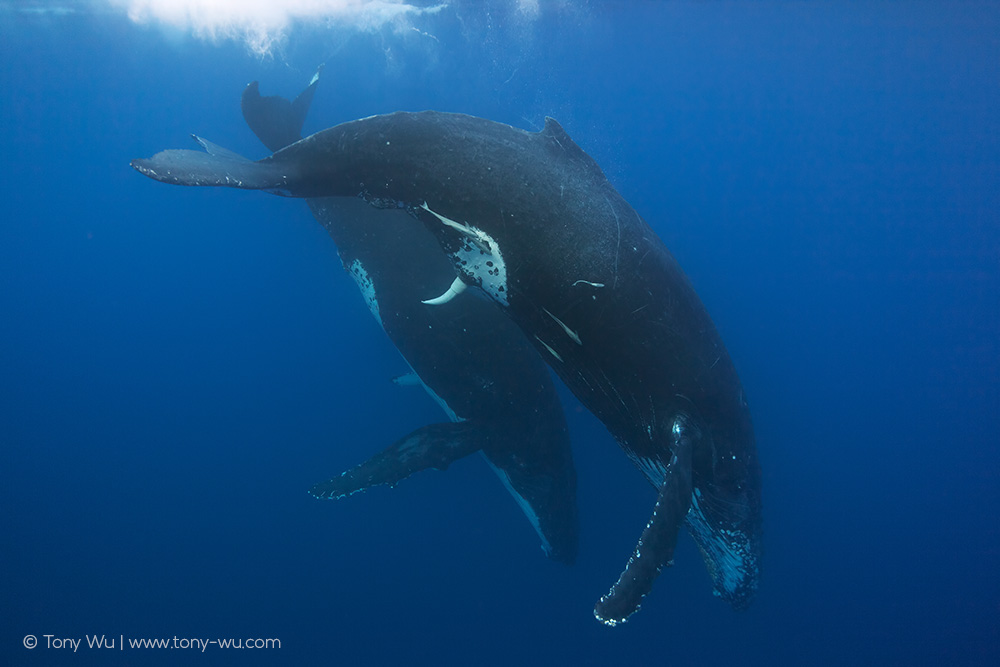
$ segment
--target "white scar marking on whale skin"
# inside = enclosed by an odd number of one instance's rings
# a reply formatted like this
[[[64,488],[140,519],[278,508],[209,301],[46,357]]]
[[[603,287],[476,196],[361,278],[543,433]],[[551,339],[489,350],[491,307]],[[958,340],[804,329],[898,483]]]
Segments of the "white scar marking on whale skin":
[[[377,321],[382,325],[377,297],[373,282],[367,272],[364,268],[360,260],[355,259],[348,270],[351,275],[357,284],[368,306],[370,311]]]
[[[451,254],[461,267],[460,271],[468,275],[495,301],[504,306],[508,306],[506,266],[498,242],[486,232],[473,226],[457,222],[435,212],[424,202],[420,207],[433,215],[446,226],[456,230],[465,236],[463,247]]]
[[[617,230],[617,237],[616,252],[614,266],[614,281],[613,288],[616,288],[617,284],[621,237],[621,229],[620,220],[616,210],[607,197],[605,195],[605,199],[615,218]]]
[[[582,283],[583,284],[589,285],[595,288],[601,288],[605,287],[605,283],[598,283],[580,279],[574,282],[571,286],[575,286]]]
[[[583,345],[578,335],[557,317],[545,308],[543,307],[543,311],[551,317],[564,331],[577,345]]]
[[[467,286],[459,277],[456,277],[453,282],[445,292],[436,298],[421,301],[423,304],[432,305],[441,305],[447,303],[463,292],[464,292]]]
[[[633,315],[641,311],[651,305],[647,303],[632,311],[630,314]]]
[[[535,338],[546,348],[546,350],[550,353],[557,359],[561,362],[563,361],[562,357],[550,346],[546,343],[540,338],[536,334]]]

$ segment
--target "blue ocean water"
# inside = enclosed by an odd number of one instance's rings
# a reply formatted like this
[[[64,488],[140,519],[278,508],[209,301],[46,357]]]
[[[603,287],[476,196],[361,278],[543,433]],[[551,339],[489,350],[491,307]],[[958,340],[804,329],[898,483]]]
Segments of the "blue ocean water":
[[[239,39],[130,19],[118,4],[0,3],[0,535],[0,664],[672,664],[998,664],[1000,653],[1000,9],[995,3],[542,2],[463,2],[378,23],[353,17],[298,19],[266,55]],[[322,62],[326,67],[305,131],[395,109],[460,111],[535,130],[551,115],[587,151],[680,260],[723,335],[750,398],[764,475],[765,555],[758,599],[742,613],[715,599],[699,554],[687,536],[638,615],[614,630],[595,622],[591,606],[617,577],[651,511],[655,494],[598,422],[564,392],[579,480],[580,555],[571,568],[547,561],[517,506],[478,456],[334,503],[308,497],[308,486],[360,462],[403,434],[443,416],[429,397],[389,381],[407,370],[341,268],[333,244],[301,203],[253,192],[167,187],[135,174],[128,160],[190,144],[192,132],[251,157],[266,155],[239,115],[239,93],[254,79],[266,94],[295,95]],[[277,638],[280,649],[87,648],[87,635],[121,642],[144,638]],[[80,649],[54,647],[67,638],[85,638]]]

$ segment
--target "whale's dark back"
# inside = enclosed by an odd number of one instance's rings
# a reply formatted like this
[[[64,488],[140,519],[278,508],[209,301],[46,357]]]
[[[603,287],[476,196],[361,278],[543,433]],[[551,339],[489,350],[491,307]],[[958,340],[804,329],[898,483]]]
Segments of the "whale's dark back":
[[[553,120],[541,132],[531,133],[486,120],[455,114],[425,112],[392,114],[352,122],[321,132],[288,150],[311,154],[307,187],[355,193],[378,205],[406,206],[425,221],[447,252],[465,244],[465,235],[440,222],[441,217],[485,231],[502,251],[508,274],[505,311],[521,327],[569,388],[606,426],[651,482],[658,484],[672,454],[664,436],[678,413],[694,417],[706,435],[692,454],[693,505],[687,521],[716,581],[716,592],[738,607],[746,605],[756,588],[761,537],[760,471],[748,404],[736,370],[707,311],[680,266],[655,233],[619,194],[596,165]]]
[[[187,159],[172,152],[133,164],[143,173],[167,182],[263,189],[296,197],[359,196],[377,207],[404,208],[424,222],[467,282],[484,284],[483,266],[472,272],[467,259],[482,251],[492,276],[502,255],[502,272],[489,289],[492,296],[585,406],[598,416],[651,483],[660,485],[675,453],[671,432],[681,418],[699,433],[690,458],[693,490],[686,524],[703,553],[718,594],[739,608],[748,602],[757,584],[761,534],[760,472],[747,401],[734,366],[703,304],[665,245],[554,120],[537,134],[466,115],[428,111],[416,113],[400,112],[348,122],[314,134],[251,166],[221,161],[216,170],[202,159],[191,159],[191,174],[178,177],[178,165]],[[173,170],[165,176],[159,162]]]

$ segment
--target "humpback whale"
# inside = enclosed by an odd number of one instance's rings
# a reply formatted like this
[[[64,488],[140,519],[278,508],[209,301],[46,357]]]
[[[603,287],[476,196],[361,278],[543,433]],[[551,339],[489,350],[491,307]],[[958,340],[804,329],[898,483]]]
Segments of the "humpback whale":
[[[370,310],[413,371],[396,383],[422,385],[453,422],[432,424],[408,434],[363,463],[309,489],[318,498],[338,499],[379,484],[391,485],[424,468],[444,469],[457,459],[479,450],[510,492],[538,534],[545,553],[554,560],[572,564],[577,550],[576,478],[564,416],[549,373],[519,329],[483,298],[435,307],[423,303],[442,282],[453,279],[454,271],[429,231],[413,223],[404,210],[380,212],[359,199],[331,197],[306,200],[315,218],[329,232],[345,270],[356,282]],[[245,120],[264,145],[274,152],[301,139],[300,133],[323,68],[294,100],[260,95],[257,81],[247,86],[240,100]],[[225,150],[201,140],[206,149],[225,154]]]
[[[621,623],[637,610],[663,567],[672,565],[680,527],[684,524],[704,557],[716,594],[738,609],[748,605],[758,585],[762,527],[761,476],[749,409],[737,372],[710,317],[682,269],[660,239],[610,183],[596,162],[551,118],[538,133],[479,118],[450,112],[396,112],[347,122],[312,135],[256,162],[226,155],[173,149],[131,163],[142,174],[165,183],[257,189],[291,197],[358,196],[377,208],[403,208],[433,233],[462,285],[476,286],[519,326],[543,358],[586,407],[597,416],[657,492],[653,510],[620,577],[594,607],[594,615],[609,626]]]

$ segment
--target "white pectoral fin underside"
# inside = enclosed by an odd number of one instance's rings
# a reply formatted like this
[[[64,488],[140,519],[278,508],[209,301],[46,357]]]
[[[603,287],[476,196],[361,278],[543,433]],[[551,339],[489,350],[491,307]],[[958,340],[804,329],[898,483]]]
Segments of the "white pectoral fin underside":
[[[448,253],[456,267],[466,278],[469,283],[477,285],[494,301],[504,306],[509,306],[506,264],[497,240],[484,230],[470,224],[456,221],[434,211],[425,202],[419,207],[432,215],[445,227],[458,233],[456,249]],[[446,299],[435,303],[445,303],[456,295],[447,292],[437,299]],[[457,286],[453,283],[449,291]]]

